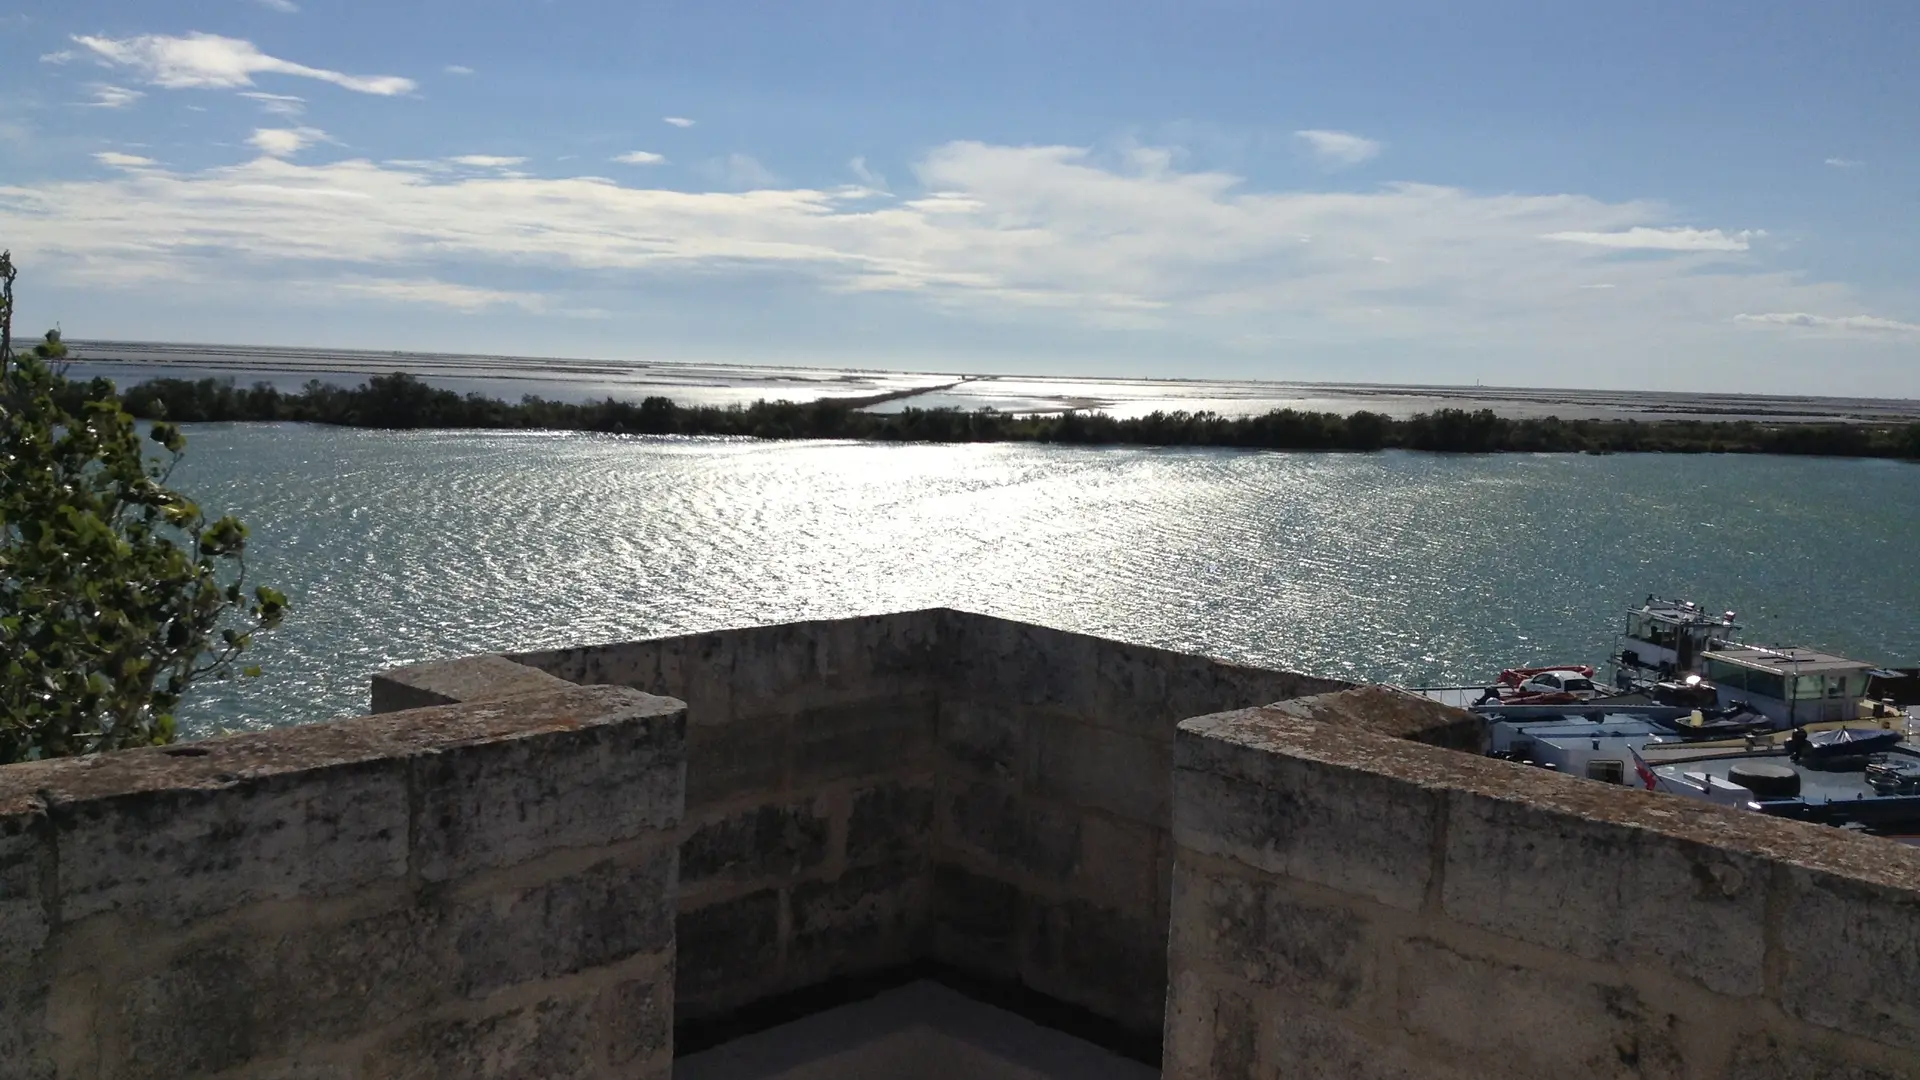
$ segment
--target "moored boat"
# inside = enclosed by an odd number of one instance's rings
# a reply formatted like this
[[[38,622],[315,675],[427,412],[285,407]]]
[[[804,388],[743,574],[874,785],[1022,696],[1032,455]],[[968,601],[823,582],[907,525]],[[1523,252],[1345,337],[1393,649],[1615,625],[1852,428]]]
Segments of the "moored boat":
[[[1799,748],[1739,750],[1663,764],[1659,748],[1649,746],[1636,763],[1636,772],[1648,788],[1796,820],[1849,828],[1903,840],[1920,833],[1920,752],[1902,743],[1901,732],[1872,728],[1843,728],[1808,736]]]

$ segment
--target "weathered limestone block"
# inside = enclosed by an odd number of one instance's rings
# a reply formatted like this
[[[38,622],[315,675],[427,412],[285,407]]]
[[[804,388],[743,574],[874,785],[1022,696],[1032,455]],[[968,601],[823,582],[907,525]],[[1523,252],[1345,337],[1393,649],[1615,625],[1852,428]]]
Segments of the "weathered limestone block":
[[[1822,1026],[1873,1039],[1913,1053],[1916,1074],[1920,1074],[1920,864],[1899,850],[1872,868],[1866,880],[1793,867],[1782,870],[1787,885],[1779,921],[1779,945],[1784,957],[1780,996],[1785,1011]]]
[[[1400,943],[1394,951],[1398,969],[1399,1020],[1408,1033],[1484,1061],[1504,1063],[1506,1074],[1518,1077],[1548,1076],[1682,1078],[1691,1075],[1680,1048],[1686,1025],[1679,1017],[1649,1006],[1631,986],[1621,982],[1595,982],[1467,955],[1434,941],[1413,940]]]
[[[964,852],[970,852],[997,868],[1019,872],[1047,881],[1065,882],[1073,875],[1080,854],[1080,815],[1058,804],[1022,796],[998,783],[955,783],[944,794],[939,836],[942,842]]]
[[[933,877],[933,955],[941,961],[975,973],[998,976],[1010,976],[1018,969],[1020,945],[1029,904],[1025,895],[1015,886],[947,862],[935,865]]]
[[[1097,899],[1110,906],[1137,914],[1164,930],[1165,916],[1161,901],[1167,887],[1162,874],[1170,872],[1171,864],[1160,857],[1171,848],[1167,830],[1116,818],[1100,813],[1085,813],[1079,818],[1080,849],[1075,863],[1073,887],[1076,894]]]
[[[1236,708],[1268,704],[1315,694],[1347,690],[1352,684],[1286,672],[1251,668],[1202,657],[1163,652],[1168,673],[1167,691],[1163,699],[1140,703],[1148,710],[1143,714],[1149,733],[1170,741],[1180,720]]]
[[[940,632],[940,611],[925,611],[750,628],[735,632],[733,707],[736,717],[781,712],[802,712],[897,696],[926,685],[933,665],[932,654]]]
[[[793,725],[790,717],[765,717],[722,723],[690,723],[688,728],[686,798],[688,807],[696,812],[708,806],[743,795],[776,792],[785,788]]]
[[[512,1008],[524,1010],[529,983],[584,978],[645,951],[670,962],[685,706],[623,688],[566,686],[563,691],[359,718],[183,745],[0,768],[0,928],[10,949],[0,960],[0,1077],[67,1075],[165,1078],[222,1074],[237,1080],[355,1078],[354,1048],[406,1026],[441,1025],[426,1041],[394,1040],[366,1069],[396,1075],[488,1074],[513,1062],[512,1041],[489,1036],[533,1021],[481,1016],[484,1006],[459,1000],[513,987]],[[525,1075],[560,1075],[571,1053],[595,1065],[604,1037],[574,1038]],[[400,1046],[424,1048],[409,1061]]]
[[[1348,907],[1317,904],[1292,896],[1281,882],[1263,875],[1229,874],[1217,867],[1209,873],[1178,863],[1174,871],[1171,950],[1187,963],[1223,971],[1246,983],[1335,1009],[1346,1008],[1378,992],[1379,977],[1365,919]]]
[[[451,1077],[476,1080],[560,1080],[597,1075],[593,1058],[593,1007],[591,1001],[546,1000],[506,1013],[471,1019],[440,1019],[424,1021],[368,1055],[361,1073],[364,1080],[440,1080]]]
[[[619,1077],[667,1078],[671,1073],[673,1022],[673,1004],[671,998],[671,971],[662,978],[645,978],[622,982],[605,991],[602,998],[603,1024],[609,1035],[607,1050],[608,1063]]]
[[[1265,710],[1247,710],[1184,721],[1175,750],[1173,833],[1176,843],[1197,852],[1232,858],[1259,869],[1373,899],[1408,911],[1423,904],[1431,877],[1440,795],[1342,759],[1354,753],[1347,733],[1331,732],[1326,725],[1274,716]],[[1377,737],[1366,749],[1385,752],[1393,741]]]
[[[506,738],[421,757],[414,762],[415,786],[420,795],[414,858],[418,873],[427,881],[445,881],[487,868],[507,866],[559,850],[623,842],[676,826],[683,812],[685,706],[675,700],[607,687],[577,688],[555,700],[583,694],[602,709],[594,723],[571,730],[545,732],[540,739]]]
[[[50,933],[47,906],[53,852],[43,805],[37,796],[21,796],[0,808],[0,968],[25,963],[38,953]]]
[[[1267,704],[1291,698],[1346,689],[1349,683],[1278,671],[1254,668],[1206,657],[1133,644],[1100,640],[1094,666],[1095,684],[1092,698],[1077,704],[1089,722],[1162,742],[1171,742],[1178,722],[1187,718],[1233,709]]]
[[[1143,824],[1163,826],[1168,821],[1171,780],[1171,756],[1166,742],[1136,737],[1049,714],[1037,714],[1029,717],[1027,736],[1035,747],[1026,789],[1087,807],[1097,808]]]
[[[604,860],[577,872],[524,887],[490,891],[446,903],[446,922],[457,973],[449,988],[470,997],[482,997],[505,988],[614,965],[632,957],[664,951],[674,938],[675,852],[668,846],[616,860]]]
[[[676,968],[675,991],[676,1015],[682,1018],[710,1016],[762,996],[767,985],[779,983],[780,929],[784,899],[779,889],[766,889],[680,911],[675,930]]]
[[[1021,974],[1023,982],[1139,1031],[1157,1032],[1161,1026],[1166,984],[1166,930],[1146,913],[1125,912],[1090,899],[1072,897],[1057,900],[1034,895],[1025,900],[1027,925]]]
[[[948,675],[955,693],[964,698],[1001,702],[1032,708],[1085,709],[1094,702],[1095,670],[1100,651],[1111,644],[1085,635],[968,613],[956,613],[948,619],[953,638],[948,650]]]
[[[407,759],[394,757],[331,767],[323,784],[306,772],[254,775],[241,760],[215,786],[146,791],[82,799],[58,806],[54,812],[60,832],[61,916],[67,922],[116,911],[176,926],[256,901],[348,895],[381,881],[399,882],[407,873],[408,792]],[[217,743],[204,749],[220,758],[244,757]]]
[[[1497,798],[1456,791],[1450,798],[1443,907],[1450,919],[1589,959],[1665,967],[1714,991],[1735,996],[1755,995],[1763,990],[1764,927],[1770,869],[1762,859],[1711,845],[1569,814],[1528,798]],[[1572,788],[1565,778],[1525,776],[1522,766],[1509,769],[1523,782],[1542,779]],[[1608,800],[1638,799],[1634,794],[1599,789]]]
[[[727,724],[739,717],[733,706],[733,688],[735,684],[735,655],[740,634],[736,632],[697,635],[663,642],[659,657],[659,680],[662,685],[681,688],[674,696],[689,702],[689,722],[694,725]]]
[[[802,982],[820,981],[836,976],[902,965],[915,958],[923,948],[930,887],[929,863],[923,858],[911,858],[850,869],[831,881],[800,882],[791,891],[789,961]]]
[[[929,856],[932,850],[934,793],[933,778],[928,775],[897,781],[889,781],[855,792],[850,810],[845,845],[845,858],[852,865]]]
[[[929,761],[937,712],[936,700],[931,693],[917,693],[851,704],[820,708],[798,714],[793,721],[793,784],[802,786],[845,778],[888,773]]]
[[[940,703],[938,721],[938,744],[948,762],[989,777],[1006,781],[1016,781],[1029,774],[1025,735],[1025,711],[1009,704],[964,698],[944,698]]]
[[[0,1080],[53,1080],[56,1074],[53,1052],[53,1035],[45,1020],[50,989],[45,974],[22,963],[0,959]]]
[[[952,638],[950,631],[951,613],[948,609],[928,609],[847,620],[853,631],[849,655],[864,658],[867,672],[880,677],[902,676],[915,679],[940,672],[950,653]]]
[[[412,665],[375,674],[371,681],[371,712],[377,714],[410,709],[494,700],[536,693],[550,693],[571,688],[571,682],[500,655],[482,655]]]
[[[506,654],[508,659],[575,684],[626,686],[647,693],[684,699],[677,681],[670,685],[663,674],[662,657],[672,644],[683,639],[670,638],[574,647],[534,652]]]
[[[830,821],[812,800],[793,804],[769,804],[695,826],[681,843],[680,880],[687,887],[714,879],[746,881],[775,876],[791,876],[820,865],[827,859]]]
[[[1258,1039],[1262,1022],[1251,999],[1223,979],[1218,984],[1192,971],[1174,973],[1170,981],[1166,1007],[1163,1049],[1163,1076],[1168,1080],[1250,1080],[1272,1074],[1260,1066]]]
[[[416,1013],[432,1004],[457,973],[457,959],[432,912],[403,907],[334,926],[306,926],[291,912],[283,929],[268,933],[265,928],[213,938],[179,952],[154,973],[109,987],[105,1020],[112,1037],[107,1056],[121,1076],[167,1078],[218,1072],[258,1058],[276,1058],[299,1043],[346,1038]]]
[[[1477,716],[1395,687],[1365,686],[1333,692],[1313,691],[1307,696],[1287,695],[1293,699],[1276,703],[1272,709],[1283,715],[1329,723],[1345,729],[1361,728],[1380,735],[1479,754],[1485,750],[1485,723]]]
[[[1489,1074],[1484,1065],[1458,1066],[1394,1037],[1394,1033],[1356,1027],[1306,1009],[1267,1008],[1258,1010],[1261,1069],[1251,1074],[1258,1077],[1280,1076],[1292,1080],[1486,1080]]]

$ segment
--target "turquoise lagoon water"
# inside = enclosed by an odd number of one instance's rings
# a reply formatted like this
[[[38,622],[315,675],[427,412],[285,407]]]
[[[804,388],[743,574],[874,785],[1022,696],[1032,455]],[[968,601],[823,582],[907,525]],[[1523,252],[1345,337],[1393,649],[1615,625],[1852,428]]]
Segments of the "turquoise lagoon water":
[[[1217,656],[1359,680],[1473,682],[1506,665],[1601,660],[1628,604],[1653,591],[1737,609],[1755,641],[1820,646],[1881,663],[1920,664],[1920,466],[1895,462],[1719,456],[1346,455],[985,445],[947,446],[640,438],[561,433],[376,432],[291,425],[189,425],[190,452],[175,480],[207,506],[237,512],[254,530],[249,572],[289,593],[293,613],[257,651],[264,677],[214,687],[185,710],[189,732],[286,725],[365,711],[369,675],[394,664],[486,651],[600,642],[748,624],[947,605]]]

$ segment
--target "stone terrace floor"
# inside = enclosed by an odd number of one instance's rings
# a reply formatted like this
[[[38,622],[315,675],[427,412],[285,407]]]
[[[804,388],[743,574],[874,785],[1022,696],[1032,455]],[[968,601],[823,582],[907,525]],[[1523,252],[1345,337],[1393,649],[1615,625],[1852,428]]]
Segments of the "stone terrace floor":
[[[675,1080],[1088,1080],[1152,1080],[1158,1071],[1066,1034],[981,1002],[932,981],[920,981],[679,1058],[674,1067]]]

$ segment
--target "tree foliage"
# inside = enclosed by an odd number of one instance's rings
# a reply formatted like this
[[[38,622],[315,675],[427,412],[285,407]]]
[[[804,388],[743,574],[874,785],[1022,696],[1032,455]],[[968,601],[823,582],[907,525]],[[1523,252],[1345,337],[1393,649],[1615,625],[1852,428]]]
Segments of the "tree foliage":
[[[1257,416],[1229,417],[1210,412],[1158,412],[1130,419],[1086,412],[1039,415],[908,407],[892,413],[870,412],[833,399],[804,403],[760,401],[746,407],[682,406],[660,396],[641,401],[555,402],[528,395],[515,403],[435,388],[408,374],[379,375],[352,389],[310,380],[299,393],[286,394],[266,382],[240,389],[229,379],[156,379],[128,389],[125,404],[135,415],[181,421],[301,421],[360,427],[470,429],[559,429],[633,434],[855,439],[916,442],[1027,442],[1326,451],[1416,450],[1438,452],[1721,452],[1880,457],[1920,459],[1920,424],[1868,424],[1690,420],[1574,420],[1503,417],[1490,410],[1441,409],[1400,420],[1364,410],[1349,415],[1284,409]]]
[[[279,624],[286,599],[271,587],[246,588],[246,528],[231,515],[210,520],[196,503],[167,485],[186,443],[176,425],[155,422],[145,438],[106,380],[77,384],[57,369],[65,350],[57,331],[16,354],[12,341],[14,267],[9,254],[0,253],[0,763],[170,742],[176,737],[174,709],[194,682],[232,675],[256,632]]]

